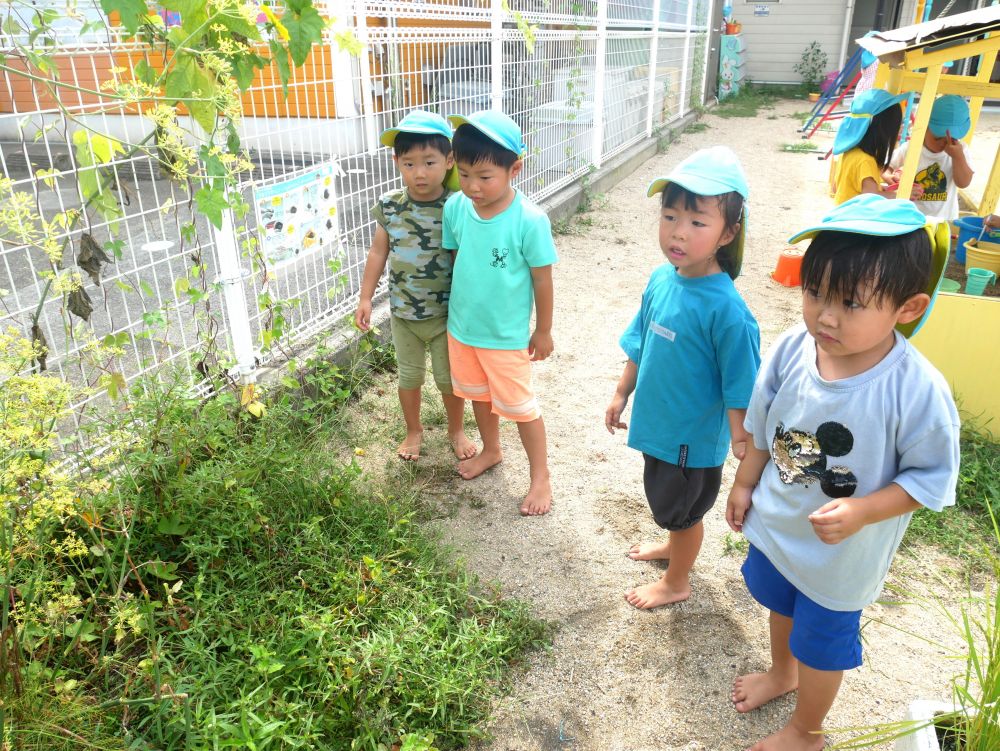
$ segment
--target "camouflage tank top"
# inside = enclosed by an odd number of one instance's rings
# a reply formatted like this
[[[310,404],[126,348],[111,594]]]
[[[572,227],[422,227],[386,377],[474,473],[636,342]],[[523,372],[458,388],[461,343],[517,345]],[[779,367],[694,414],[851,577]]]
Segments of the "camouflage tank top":
[[[446,190],[436,201],[420,202],[410,199],[405,188],[382,196],[372,209],[372,217],[389,235],[389,298],[392,314],[407,320],[422,320],[447,316],[453,264],[451,254],[441,248],[443,206],[452,192]]]

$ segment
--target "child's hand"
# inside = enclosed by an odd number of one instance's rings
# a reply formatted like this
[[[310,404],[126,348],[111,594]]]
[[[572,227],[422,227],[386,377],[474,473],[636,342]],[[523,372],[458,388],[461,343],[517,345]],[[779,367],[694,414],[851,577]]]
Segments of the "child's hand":
[[[911,187],[910,200],[914,201],[919,200],[922,196],[924,192],[923,186],[915,182]]]
[[[367,332],[371,324],[372,304],[370,300],[366,301],[362,300],[359,303],[354,316],[355,325],[363,332]]]
[[[536,330],[532,335],[529,341],[528,351],[532,361],[538,361],[546,359],[552,352],[554,348],[554,344],[551,335],[547,333],[540,332]]]
[[[840,542],[859,531],[865,524],[861,504],[864,498],[841,498],[835,499],[824,505],[808,517],[816,534],[822,542],[832,545]]]
[[[742,461],[745,457],[747,445],[747,441],[744,439],[736,440],[731,441],[731,448],[733,455],[737,460]]]
[[[605,418],[605,425],[609,433],[614,434],[616,428],[626,430],[628,425],[620,419],[627,405],[628,399],[616,393],[606,411]]]
[[[946,131],[946,135],[947,139],[943,151],[954,159],[964,151],[960,140],[952,138],[949,131]]]
[[[751,505],[752,492],[752,488],[740,485],[734,483],[728,496],[726,510],[726,520],[732,530],[736,532],[742,532],[745,518]]]

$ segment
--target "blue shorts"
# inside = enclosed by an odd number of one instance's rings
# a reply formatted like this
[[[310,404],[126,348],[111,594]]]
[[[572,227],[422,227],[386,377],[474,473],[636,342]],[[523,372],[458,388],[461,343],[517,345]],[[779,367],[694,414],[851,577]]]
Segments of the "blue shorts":
[[[792,628],[789,640],[789,647],[794,657],[806,666],[818,670],[832,671],[853,669],[862,665],[862,652],[860,636],[860,618],[862,611],[838,611],[827,609],[804,595],[781,574],[761,551],[750,544],[748,556],[741,570],[750,594],[764,607],[792,620]]]

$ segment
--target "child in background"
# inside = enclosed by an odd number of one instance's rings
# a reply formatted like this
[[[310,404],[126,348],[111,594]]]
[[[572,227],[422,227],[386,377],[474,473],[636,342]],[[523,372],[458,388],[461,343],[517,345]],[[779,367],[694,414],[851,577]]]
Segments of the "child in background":
[[[740,272],[745,238],[747,183],[737,156],[725,146],[697,151],[678,165],[667,177],[653,181],[647,195],[660,195],[659,245],[668,262],[654,271],[645,290],[639,312],[620,339],[628,360],[604,419],[608,432],[628,427],[621,417],[633,392],[635,396],[627,445],[644,453],[644,490],[656,524],[670,532],[666,542],[635,544],[627,553],[634,560],[669,560],[669,567],[658,581],[632,589],[624,595],[631,605],[646,610],[689,598],[689,575],[703,541],[703,516],[714,506],[720,488],[723,463],[729,447],[741,459],[746,438],[743,422],[760,359],[758,325],[732,283]]]
[[[959,218],[958,189],[968,187],[973,177],[973,168],[969,165],[967,147],[959,140],[966,136],[971,126],[969,107],[964,98],[957,95],[944,95],[935,100],[923,142],[914,183],[921,186],[921,197],[913,203],[928,217],[951,221]],[[896,148],[890,163],[897,180],[912,141]]]
[[[532,383],[532,361],[543,360],[554,350],[551,333],[553,306],[552,265],[557,259],[548,216],[513,187],[512,182],[522,169],[525,148],[519,126],[504,113],[490,110],[448,118],[456,128],[453,145],[462,192],[449,198],[444,211],[443,246],[457,253],[448,326],[449,351],[455,394],[471,400],[483,445],[479,455],[458,463],[459,475],[469,481],[501,461],[499,417],[515,420],[530,464],[530,485],[519,511],[525,516],[543,515],[550,510],[552,494],[547,461],[546,433]],[[535,329],[530,332],[530,320],[533,305],[535,310]]]
[[[914,510],[923,507],[938,511],[954,502],[959,456],[959,419],[946,379],[904,338],[914,333],[927,315],[949,254],[948,225],[931,223],[910,203],[865,194],[836,207],[815,227],[797,233],[789,242],[814,238],[802,261],[803,323],[783,334],[767,354],[756,382],[745,424],[750,438],[727,503],[726,520],[734,531],[743,531],[751,545],[742,570],[750,594],[770,612],[771,666],[768,672],[737,677],[731,696],[737,710],[745,713],[797,688],[796,708],[786,726],[753,747],[754,751],[818,751],[825,746],[821,728],[847,670],[861,665],[860,617],[863,608],[878,599],[894,553]]]
[[[451,193],[444,184],[453,166],[450,128],[441,116],[414,109],[395,126],[381,133],[380,141],[393,149],[393,160],[399,170],[405,187],[383,195],[371,211],[378,224],[365,265],[355,323],[364,332],[371,327],[372,299],[387,262],[390,266],[389,282],[390,326],[398,364],[399,383],[398,392],[406,427],[406,436],[396,451],[403,460],[416,460],[420,455],[423,432],[420,416],[421,390],[426,370],[426,352],[430,351],[434,379],[445,406],[451,447],[459,460],[473,457],[477,449],[463,432],[464,400],[452,393],[446,334],[449,298],[452,276],[452,254],[441,247],[442,210]]]
[[[882,174],[889,165],[890,159],[898,139],[902,120],[902,111],[898,105],[907,95],[894,96],[881,89],[871,89],[856,96],[851,103],[850,112],[842,121],[835,138],[833,152],[838,157],[834,166],[835,204],[840,204],[862,193],[875,193],[894,199],[895,191],[882,188]],[[913,190],[919,193],[919,188],[915,185]]]

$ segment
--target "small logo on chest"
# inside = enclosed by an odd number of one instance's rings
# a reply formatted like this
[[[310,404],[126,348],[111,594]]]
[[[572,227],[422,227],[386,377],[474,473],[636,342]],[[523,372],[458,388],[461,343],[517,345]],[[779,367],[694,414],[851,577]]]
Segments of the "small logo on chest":
[[[495,268],[507,268],[506,260],[509,254],[509,249],[505,248],[502,249],[492,248],[492,255],[493,259],[490,265]]]

